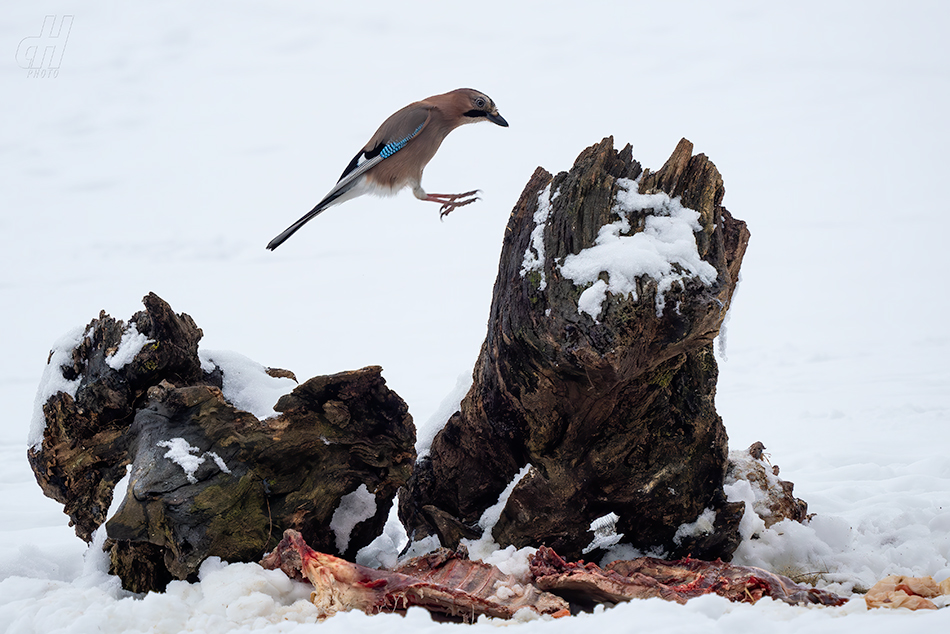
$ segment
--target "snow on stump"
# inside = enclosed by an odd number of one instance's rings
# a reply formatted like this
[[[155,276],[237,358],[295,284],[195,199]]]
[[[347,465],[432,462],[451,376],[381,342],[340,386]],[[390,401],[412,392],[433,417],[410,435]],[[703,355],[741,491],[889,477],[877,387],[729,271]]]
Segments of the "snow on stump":
[[[113,569],[126,588],[138,592],[163,589],[171,579],[196,579],[199,564],[212,555],[230,562],[256,561],[279,541],[285,528],[297,530],[321,550],[350,557],[381,533],[398,488],[406,483],[415,460],[415,430],[405,402],[385,385],[379,366],[313,378],[295,387],[291,373],[267,369],[237,354],[197,351],[202,332],[186,314],[176,315],[164,301],[152,293],[144,299],[147,308],[124,323],[102,314],[84,329],[63,340],[52,354],[37,400],[28,459],[45,494],[63,503],[79,536],[90,542],[93,532],[104,523]],[[114,490],[129,468],[127,489]],[[109,517],[113,493],[121,502]]]
[[[724,190],[719,170],[703,155],[692,156],[692,144],[683,139],[662,169],[652,174],[633,159],[630,145],[617,153],[610,137],[582,152],[571,171],[554,176],[538,167],[514,208],[507,227],[485,341],[474,371],[472,388],[416,466],[406,495],[400,495],[400,517],[414,540],[435,534],[446,547],[480,535],[479,518],[526,464],[532,465],[514,488],[491,535],[502,546],[551,546],[568,559],[596,557],[601,549],[621,540],[643,549],[661,548],[671,555],[728,559],[737,545],[742,503],[728,503],[722,489],[727,463],[727,434],[713,404],[718,370],[712,347],[730,304],[749,237],[747,227],[721,206]],[[689,522],[707,529],[677,530]]]

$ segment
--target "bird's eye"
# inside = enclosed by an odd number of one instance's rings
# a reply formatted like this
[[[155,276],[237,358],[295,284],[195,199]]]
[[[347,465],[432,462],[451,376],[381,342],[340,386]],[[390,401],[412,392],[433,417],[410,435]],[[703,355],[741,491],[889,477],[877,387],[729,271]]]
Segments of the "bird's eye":
[[[474,106],[478,109],[483,109],[486,107],[487,103],[485,99],[481,97],[476,97],[474,101]]]

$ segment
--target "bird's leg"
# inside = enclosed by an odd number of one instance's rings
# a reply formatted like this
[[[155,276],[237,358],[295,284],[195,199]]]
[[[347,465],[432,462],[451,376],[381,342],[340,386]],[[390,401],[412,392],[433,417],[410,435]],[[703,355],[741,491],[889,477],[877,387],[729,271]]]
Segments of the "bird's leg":
[[[470,204],[478,200],[477,194],[480,190],[474,190],[459,194],[426,194],[424,200],[441,203],[440,214],[440,218],[444,217],[456,208]]]

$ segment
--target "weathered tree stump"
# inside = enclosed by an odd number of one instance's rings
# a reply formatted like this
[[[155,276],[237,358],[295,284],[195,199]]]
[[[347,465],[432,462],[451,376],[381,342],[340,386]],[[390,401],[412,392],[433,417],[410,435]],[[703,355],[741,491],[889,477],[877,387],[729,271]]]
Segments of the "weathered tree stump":
[[[187,315],[175,315],[164,301],[151,293],[145,300],[146,311],[135,314],[127,325],[103,314],[89,326],[62,372],[67,379],[81,379],[74,396],[62,391],[51,396],[43,406],[46,422],[41,445],[30,449],[29,458],[44,493],[64,503],[80,537],[89,541],[93,531],[105,521],[113,570],[128,590],[161,590],[171,579],[194,579],[201,561],[212,555],[228,561],[256,561],[279,541],[284,529],[295,529],[324,551],[351,557],[381,533],[397,490],[408,480],[415,457],[415,430],[405,402],[386,386],[379,367],[312,378],[279,399],[275,407],[279,415],[261,420],[229,403],[220,389],[224,378],[220,366],[203,372],[197,346],[202,333]],[[149,341],[124,365],[109,361],[132,326]],[[125,474],[131,464],[130,484],[116,513],[106,521],[115,485]]]
[[[88,542],[96,528],[105,521],[115,486],[125,474],[125,467],[130,461],[128,431],[136,410],[142,406],[149,388],[166,379],[183,386],[213,379],[204,376],[198,356],[198,344],[203,334],[188,314],[176,315],[162,299],[152,292],[142,300],[147,310],[136,313],[127,324],[103,312],[87,326],[78,344],[69,354],[69,363],[57,369],[66,381],[80,381],[74,397],[62,391],[52,394],[42,406],[46,422],[41,445],[29,448],[28,458],[44,494],[63,504],[77,535]],[[150,341],[118,371],[112,367],[123,340],[133,333],[145,336]]]
[[[417,464],[406,494],[400,496],[400,517],[415,540],[435,533],[446,547],[479,534],[478,519],[525,464],[533,466],[516,485],[492,534],[499,544],[519,546],[548,544],[567,558],[590,557],[591,522],[614,512],[623,541],[644,548],[663,547],[669,554],[728,558],[737,544],[741,504],[727,504],[722,488],[727,456],[727,435],[714,406],[717,369],[712,343],[728,310],[749,236],[746,226],[720,205],[725,191],[717,169],[704,155],[692,156],[692,145],[684,139],[664,167],[656,173],[641,170],[629,146],[617,153],[611,137],[581,153],[571,171],[553,176],[539,167],[528,183],[509,219],[490,313],[488,333],[474,371],[474,384],[459,408],[435,438],[429,454]],[[663,224],[687,216],[670,198],[697,212],[691,226],[696,250],[693,259],[670,257],[662,273],[631,275],[625,286],[619,272],[603,270],[581,284],[567,278],[576,256],[600,244],[611,245],[640,234],[639,241],[662,238]],[[676,535],[678,526],[695,520],[707,508],[717,512],[714,532],[704,535]],[[668,193],[646,200],[647,208],[633,209],[635,194]]]

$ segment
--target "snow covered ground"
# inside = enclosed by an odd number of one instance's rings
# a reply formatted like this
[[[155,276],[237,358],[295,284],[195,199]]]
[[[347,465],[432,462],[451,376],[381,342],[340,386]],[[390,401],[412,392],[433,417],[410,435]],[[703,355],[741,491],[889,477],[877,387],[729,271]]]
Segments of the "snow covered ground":
[[[10,632],[179,631],[315,631],[305,588],[251,564],[205,563],[199,584],[175,583],[162,595],[128,597],[70,529],[59,505],[43,497],[24,457],[35,392],[54,341],[104,311],[127,320],[150,290],[193,317],[205,333],[204,349],[230,350],[305,377],[378,363],[422,428],[472,366],[482,340],[506,217],[535,166],[567,170],[580,150],[610,134],[648,167],[659,168],[683,135],[714,161],[726,179],[726,207],[750,225],[752,239],[727,331],[717,402],[735,449],[760,439],[817,518],[808,526],[779,525],[742,545],[737,560],[795,574],[815,573],[821,583],[844,593],[892,573],[950,577],[950,347],[945,240],[950,231],[946,183],[950,98],[950,7],[941,2],[715,2],[487,2],[461,5],[371,0],[359,3],[23,3],[6,5],[0,27],[3,137],[0,141],[0,330],[3,334],[0,386],[0,629]],[[438,208],[404,193],[393,200],[362,198],[328,211],[272,254],[263,245],[318,201],[385,116],[411,101],[465,85],[491,95],[512,127],[469,126],[452,133],[426,172],[424,186],[437,193],[483,189],[483,200],[438,222]],[[683,607],[650,599],[571,619],[509,623],[520,632],[614,631],[817,632],[947,630],[950,609],[925,614],[866,612],[861,600],[833,609],[794,608],[766,600],[749,607],[706,596]],[[455,631],[412,609],[407,616],[342,614],[320,626],[321,631]],[[63,46],[63,39],[40,41],[45,15],[74,16],[57,73],[30,73],[28,46]]]

